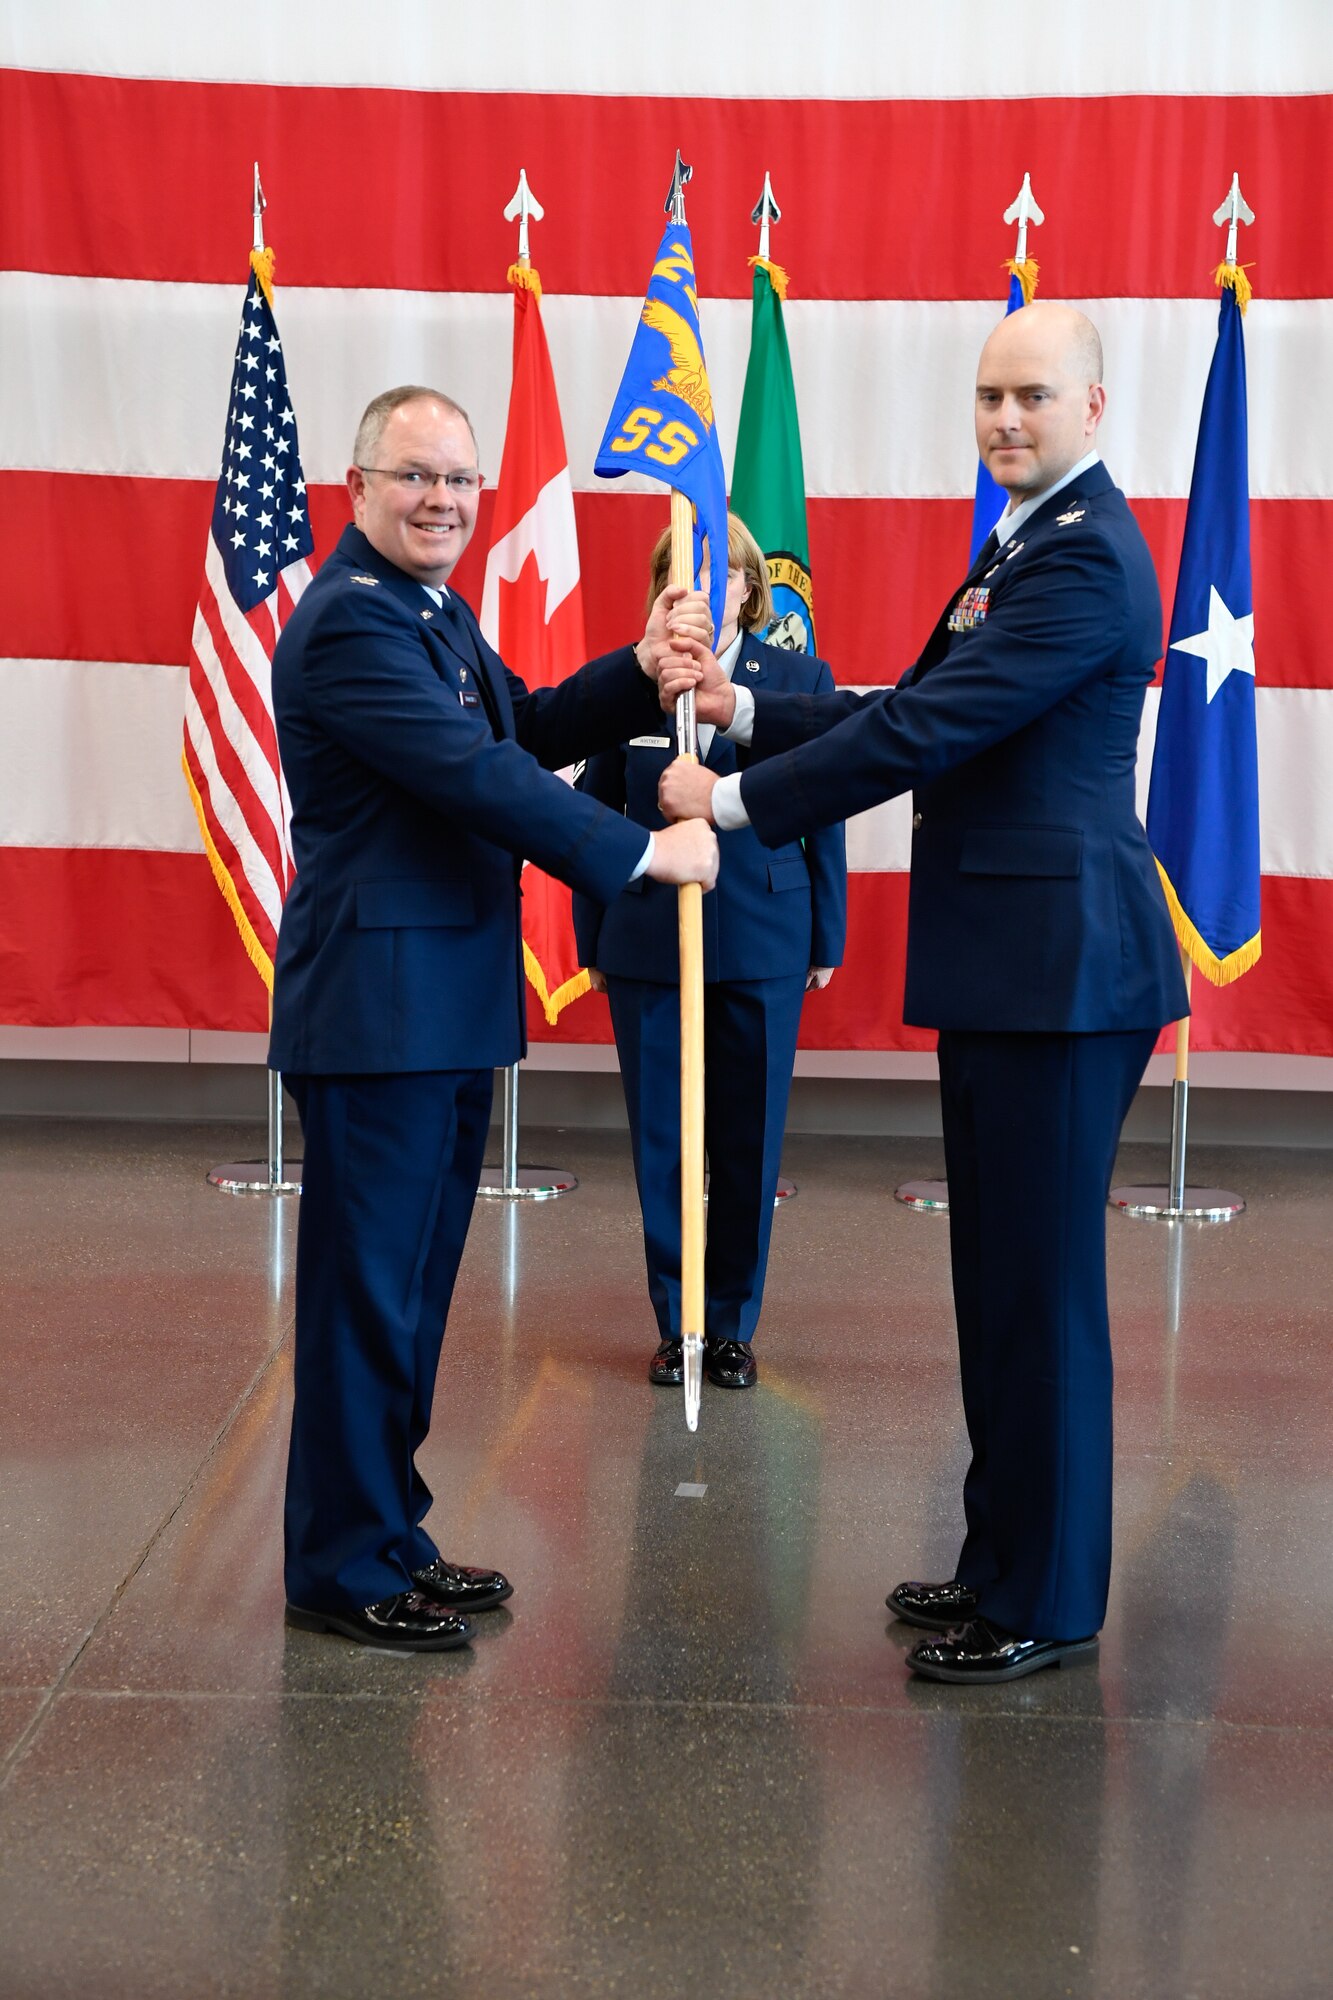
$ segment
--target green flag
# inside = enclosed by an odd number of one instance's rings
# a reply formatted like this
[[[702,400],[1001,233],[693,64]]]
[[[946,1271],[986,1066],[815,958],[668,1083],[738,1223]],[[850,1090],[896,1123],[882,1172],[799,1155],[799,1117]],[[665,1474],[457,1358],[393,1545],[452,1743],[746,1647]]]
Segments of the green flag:
[[[786,272],[766,259],[754,259],[751,345],[741,409],[730,506],[748,527],[766,556],[776,618],[766,640],[793,650],[816,652],[802,457],[795,394],[782,305],[787,286]]]

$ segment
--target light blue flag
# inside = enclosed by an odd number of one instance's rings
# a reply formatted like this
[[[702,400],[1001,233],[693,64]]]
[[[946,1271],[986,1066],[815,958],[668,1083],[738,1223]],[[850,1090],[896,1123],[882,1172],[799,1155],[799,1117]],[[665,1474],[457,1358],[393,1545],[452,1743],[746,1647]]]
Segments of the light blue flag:
[[[1221,295],[1217,341],[1206,386],[1163,680],[1146,821],[1180,942],[1206,977],[1219,986],[1240,977],[1260,956],[1260,869],[1254,647],[1247,456],[1247,406],[1242,311],[1228,277]]]
[[[989,534],[997,525],[1008,504],[1009,494],[996,484],[983,462],[978,461],[969,561],[969,565],[974,563]],[[1024,306],[1025,298],[1022,282],[1014,273],[1011,278],[1005,317]]]
[[[691,238],[685,223],[668,224],[651,273],[641,319],[594,467],[600,477],[617,477],[636,469],[685,493],[695,506],[694,577],[698,585],[706,543],[710,565],[710,604],[715,632],[721,629],[728,575],[726,487],[701,336]]]

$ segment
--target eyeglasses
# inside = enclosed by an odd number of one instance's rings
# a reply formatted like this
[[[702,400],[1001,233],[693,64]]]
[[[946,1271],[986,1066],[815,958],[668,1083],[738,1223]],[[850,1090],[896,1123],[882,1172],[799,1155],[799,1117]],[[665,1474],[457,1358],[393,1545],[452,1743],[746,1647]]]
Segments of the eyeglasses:
[[[450,493],[461,496],[477,494],[485,483],[484,475],[474,470],[461,470],[445,472],[433,472],[416,467],[389,468],[360,465],[356,468],[366,473],[375,473],[392,478],[401,488],[416,493],[433,492],[436,483],[442,481]]]

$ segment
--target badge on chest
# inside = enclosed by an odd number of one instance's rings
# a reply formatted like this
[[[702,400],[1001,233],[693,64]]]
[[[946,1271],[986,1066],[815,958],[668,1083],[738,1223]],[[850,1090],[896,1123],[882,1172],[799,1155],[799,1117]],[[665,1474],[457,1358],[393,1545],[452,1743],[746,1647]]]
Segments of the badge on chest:
[[[984,623],[988,612],[990,591],[984,584],[968,588],[961,593],[949,615],[946,628],[953,633],[961,633],[974,629]]]

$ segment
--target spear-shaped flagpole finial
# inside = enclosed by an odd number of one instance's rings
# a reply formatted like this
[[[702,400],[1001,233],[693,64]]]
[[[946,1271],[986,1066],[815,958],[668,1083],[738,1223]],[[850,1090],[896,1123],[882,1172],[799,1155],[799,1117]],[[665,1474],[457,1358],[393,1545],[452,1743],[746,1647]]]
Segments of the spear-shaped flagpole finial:
[[[778,223],[781,218],[781,211],[773,195],[768,171],[766,171],[762,194],[751,215],[751,221],[760,228],[759,259],[766,261],[770,258],[769,237],[770,225]]]
[[[1229,266],[1237,263],[1238,229],[1240,222],[1250,226],[1255,220],[1254,213],[1245,201],[1240,189],[1238,173],[1234,173],[1231,187],[1223,202],[1214,213],[1213,222],[1218,225],[1228,224],[1228,234],[1225,261]]]
[[[267,203],[262,188],[258,164],[256,160],[253,171],[253,210],[254,250],[262,253],[264,246],[263,216]]]
[[[673,175],[665,207],[665,211],[672,223],[685,224],[685,218],[684,186],[692,178],[693,168],[684,163],[679,149],[677,149]]]
[[[519,223],[519,238],[518,263],[526,267],[530,261],[529,253],[528,224],[530,218],[540,221],[544,218],[544,210],[530,190],[524,169],[520,168],[518,186],[514,195],[503,211],[505,218],[511,220],[517,218]]]
[[[1006,224],[1018,223],[1018,232],[1015,262],[1021,265],[1027,261],[1027,232],[1029,223],[1040,227],[1044,222],[1045,218],[1032,193],[1029,174],[1025,172],[1022,187],[1014,201],[1004,213],[1003,219]]]

